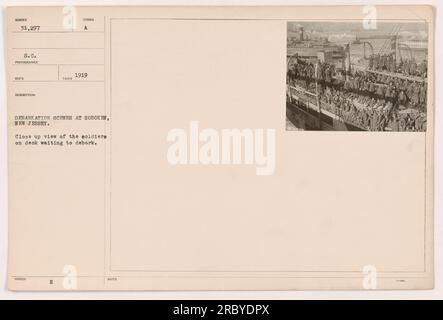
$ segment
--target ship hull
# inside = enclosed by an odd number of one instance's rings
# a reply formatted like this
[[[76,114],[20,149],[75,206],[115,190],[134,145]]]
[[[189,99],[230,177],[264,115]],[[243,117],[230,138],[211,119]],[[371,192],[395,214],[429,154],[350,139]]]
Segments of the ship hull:
[[[324,113],[319,114],[319,112],[311,108],[306,107],[301,103],[293,104],[295,103],[286,102],[286,116],[289,121],[299,130],[332,131],[365,131],[358,127],[344,121],[340,119],[336,119]]]

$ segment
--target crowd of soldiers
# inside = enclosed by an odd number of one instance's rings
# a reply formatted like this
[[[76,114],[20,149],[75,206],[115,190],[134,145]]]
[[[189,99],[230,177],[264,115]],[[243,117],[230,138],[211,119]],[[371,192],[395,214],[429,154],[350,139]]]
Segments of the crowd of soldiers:
[[[427,62],[425,59],[418,64],[414,58],[406,59],[401,58],[397,63],[394,53],[389,54],[372,54],[369,58],[369,62],[368,66],[369,70],[380,71],[387,71],[393,73],[400,73],[405,75],[426,78],[427,74]]]
[[[426,124],[426,120],[425,113],[421,112],[399,112],[394,110],[394,104],[390,101],[383,99],[378,99],[364,96],[354,93],[336,89],[332,87],[325,87],[320,97],[323,107],[346,121],[364,129],[374,131],[424,131]]]
[[[411,108],[425,111],[426,105],[426,91],[427,87],[425,82],[421,82],[413,81],[383,74],[378,74],[361,71],[357,71],[343,83],[343,88],[345,91],[349,91],[374,98],[384,99],[391,102],[400,109]]]
[[[312,92],[318,91],[322,108],[326,109],[347,121],[367,130],[380,131],[390,130],[395,131],[423,131],[426,125],[426,83],[392,76],[386,74],[363,71],[355,71],[350,74],[346,74],[341,71],[337,71],[334,65],[319,62],[316,64],[297,59],[296,63],[288,67],[288,83],[296,84]]]

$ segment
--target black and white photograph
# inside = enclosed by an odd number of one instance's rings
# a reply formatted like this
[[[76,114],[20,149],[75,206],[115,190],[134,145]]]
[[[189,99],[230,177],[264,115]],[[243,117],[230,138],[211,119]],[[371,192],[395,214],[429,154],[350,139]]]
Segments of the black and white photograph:
[[[398,22],[377,21],[376,25],[369,26],[361,21],[343,22],[322,21],[318,22],[291,21],[287,23],[286,130],[343,131],[422,132],[426,131],[427,112],[428,58],[428,24],[420,21],[402,21]]]

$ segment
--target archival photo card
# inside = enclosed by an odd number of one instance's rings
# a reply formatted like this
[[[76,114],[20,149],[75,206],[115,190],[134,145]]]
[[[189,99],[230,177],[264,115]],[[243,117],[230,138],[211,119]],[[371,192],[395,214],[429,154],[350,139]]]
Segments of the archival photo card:
[[[228,6],[224,7],[82,6],[7,7],[8,169],[9,188],[8,289],[16,291],[135,290],[422,290],[434,287],[433,195],[434,177],[434,12],[431,6]]]

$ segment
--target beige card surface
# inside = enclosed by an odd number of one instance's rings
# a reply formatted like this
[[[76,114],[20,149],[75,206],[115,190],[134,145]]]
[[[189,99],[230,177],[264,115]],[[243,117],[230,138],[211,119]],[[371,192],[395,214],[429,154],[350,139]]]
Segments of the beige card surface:
[[[267,290],[336,289],[433,289],[433,232],[434,14],[431,6],[321,7],[7,7],[8,130],[9,140],[9,289],[14,290]]]

